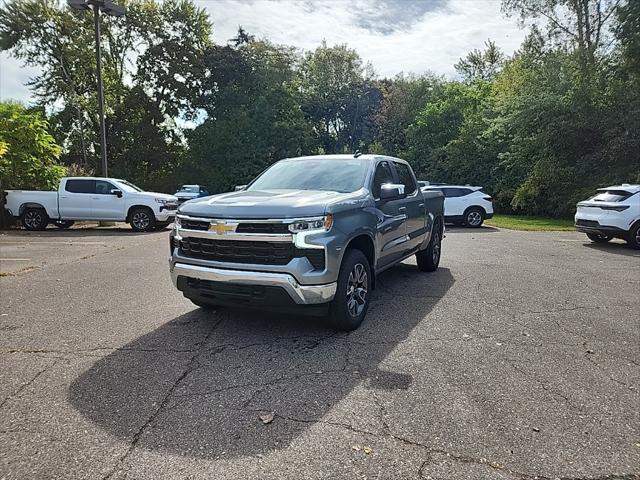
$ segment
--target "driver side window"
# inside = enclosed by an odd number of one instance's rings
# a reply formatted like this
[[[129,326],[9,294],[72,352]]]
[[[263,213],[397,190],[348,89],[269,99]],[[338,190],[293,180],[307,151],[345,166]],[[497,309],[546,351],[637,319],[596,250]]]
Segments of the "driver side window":
[[[376,168],[373,180],[372,194],[376,199],[380,197],[381,190],[381,186],[386,183],[393,183],[394,180],[390,165],[387,161],[383,161],[378,164]]]
[[[105,181],[100,180],[96,180],[95,194],[99,194],[104,195],[110,194],[111,190],[115,189],[117,188],[110,183]]]

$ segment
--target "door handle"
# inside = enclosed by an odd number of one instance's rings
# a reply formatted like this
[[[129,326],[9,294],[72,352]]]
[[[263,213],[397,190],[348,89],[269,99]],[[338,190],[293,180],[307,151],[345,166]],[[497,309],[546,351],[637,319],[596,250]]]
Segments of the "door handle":
[[[407,210],[407,208],[405,207],[399,207],[398,211],[401,212],[406,212]]]
[[[99,197],[91,197],[92,200],[98,200],[101,198]]]
[[[420,203],[418,206],[421,208],[425,206],[425,204],[424,203]]]

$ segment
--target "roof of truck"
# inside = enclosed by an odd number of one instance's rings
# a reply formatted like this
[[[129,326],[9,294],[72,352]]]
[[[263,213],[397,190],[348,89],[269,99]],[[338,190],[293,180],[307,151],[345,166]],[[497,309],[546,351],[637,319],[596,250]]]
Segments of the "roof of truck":
[[[316,155],[296,157],[287,158],[280,161],[287,161],[310,160],[316,159],[337,160],[351,160],[356,159],[363,160],[382,160],[397,161],[408,164],[408,162],[400,158],[375,154],[360,154],[356,156],[355,154],[329,154],[325,155]]]

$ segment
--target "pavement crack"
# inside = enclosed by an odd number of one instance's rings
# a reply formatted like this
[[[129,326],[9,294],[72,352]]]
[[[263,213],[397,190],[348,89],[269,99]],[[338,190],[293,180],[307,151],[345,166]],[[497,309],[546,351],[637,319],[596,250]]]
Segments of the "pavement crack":
[[[16,390],[11,394],[4,398],[0,403],[0,409],[12,398],[18,395],[27,388],[35,382],[39,377],[52,368],[57,364],[59,360],[54,360],[53,362],[42,369],[35,374],[32,378],[22,385]]]
[[[587,353],[583,356],[587,361],[595,366],[599,370],[605,374],[610,380],[631,390],[636,390],[636,388],[616,378],[608,372],[599,364],[592,358],[592,354]]]
[[[136,447],[145,432],[167,406],[171,397],[182,381],[192,372],[200,366],[198,359],[199,355],[203,352],[206,345],[217,328],[225,319],[221,318],[213,325],[211,329],[197,346],[183,371],[172,384],[155,410],[133,436],[128,448],[118,459],[113,467],[102,479],[107,480],[111,478],[122,469],[123,464]]]
[[[549,393],[564,400],[565,404],[574,409],[580,411],[584,411],[584,406],[576,405],[568,396],[554,388],[552,388],[552,384],[548,382],[545,382],[537,377],[538,376],[533,375],[516,365],[516,362],[507,359],[506,363],[510,366],[517,372],[521,374],[526,377],[531,379],[540,385],[544,391]]]

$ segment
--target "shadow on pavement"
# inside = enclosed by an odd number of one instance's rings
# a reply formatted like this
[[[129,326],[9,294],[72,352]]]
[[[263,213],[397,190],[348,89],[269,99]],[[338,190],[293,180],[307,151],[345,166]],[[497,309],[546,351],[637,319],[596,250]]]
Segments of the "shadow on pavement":
[[[458,225],[446,224],[446,232],[456,232],[472,234],[479,233],[496,233],[500,230],[491,226],[484,225],[478,228],[470,228]]]
[[[320,319],[224,309],[214,312],[197,309],[178,317],[101,359],[72,383],[69,393],[70,402],[82,414],[107,432],[148,450],[159,450],[200,457],[232,457],[258,454],[285,448],[318,420],[354,424],[368,421],[361,413],[365,407],[375,411],[375,390],[408,389],[413,380],[411,375],[386,370],[384,360],[421,321],[429,322],[429,314],[455,281],[446,267],[432,274],[419,273],[414,265],[402,264],[383,274],[379,280],[366,321],[358,330],[349,334],[328,330]],[[258,417],[263,412],[275,412],[275,421],[265,426]],[[356,406],[339,402],[357,388]],[[407,291],[408,282],[412,283],[410,298],[393,293]]]
[[[12,229],[0,231],[0,234],[4,234],[12,237],[29,238],[77,238],[103,236],[133,236],[150,235],[169,232],[170,228],[168,227],[148,232],[134,232],[127,224],[123,224],[110,227],[87,227],[64,229],[60,229],[56,227],[49,227],[45,230],[41,231],[29,231],[22,229]]]
[[[583,244],[586,247],[603,252],[626,256],[633,257],[640,257],[640,250],[637,250],[629,246],[626,242],[612,241],[608,243],[604,244],[600,244],[588,241]]]

